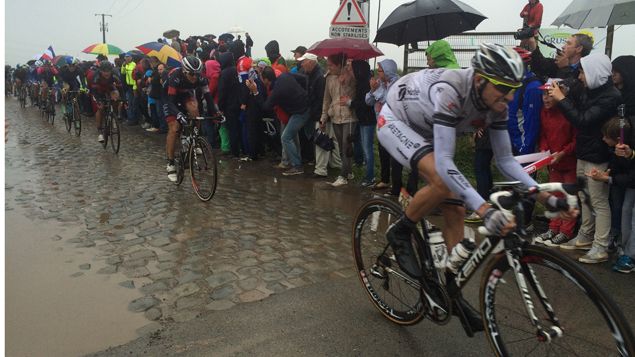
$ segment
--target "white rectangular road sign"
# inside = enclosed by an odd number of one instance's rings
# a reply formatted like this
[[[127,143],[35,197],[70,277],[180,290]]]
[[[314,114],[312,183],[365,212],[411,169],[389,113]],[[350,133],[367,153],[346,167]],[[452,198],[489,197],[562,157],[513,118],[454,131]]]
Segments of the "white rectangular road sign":
[[[369,32],[368,27],[341,26],[330,26],[329,33],[329,37],[332,38],[346,37],[350,38],[365,39],[369,39]]]

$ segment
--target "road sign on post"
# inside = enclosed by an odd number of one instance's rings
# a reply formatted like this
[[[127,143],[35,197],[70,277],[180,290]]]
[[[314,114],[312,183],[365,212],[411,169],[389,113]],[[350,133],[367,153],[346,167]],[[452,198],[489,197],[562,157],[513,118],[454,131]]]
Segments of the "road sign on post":
[[[344,0],[341,3],[331,23],[329,34],[330,38],[346,37],[350,38],[369,39],[369,34],[367,22],[362,12],[357,0]]]
[[[365,26],[366,22],[359,5],[356,0],[346,0],[342,2],[331,23],[331,25],[341,25],[352,26],[350,25]]]
[[[329,37],[334,38],[344,37],[362,39],[369,39],[369,34],[368,27],[339,26],[330,26]]]

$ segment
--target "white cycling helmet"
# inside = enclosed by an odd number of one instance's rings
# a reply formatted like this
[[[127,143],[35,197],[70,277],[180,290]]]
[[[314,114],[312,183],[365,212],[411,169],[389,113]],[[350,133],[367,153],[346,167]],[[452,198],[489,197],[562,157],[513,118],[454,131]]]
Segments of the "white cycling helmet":
[[[187,56],[182,59],[182,66],[184,71],[191,73],[200,73],[202,69],[202,63],[200,59],[194,56]]]
[[[35,62],[35,66],[37,67],[41,67],[43,64],[44,63],[40,60],[38,60]]]
[[[472,59],[472,66],[476,72],[491,78],[513,86],[521,86],[524,75],[524,64],[520,55],[515,51],[498,44],[490,43],[482,43]]]

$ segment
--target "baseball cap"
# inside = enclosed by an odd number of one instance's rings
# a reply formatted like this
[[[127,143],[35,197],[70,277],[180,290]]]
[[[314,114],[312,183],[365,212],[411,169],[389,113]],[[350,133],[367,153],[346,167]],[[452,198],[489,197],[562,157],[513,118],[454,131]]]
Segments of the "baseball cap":
[[[303,46],[298,46],[296,49],[291,51],[291,52],[296,53],[305,54],[307,50],[307,48]]]
[[[318,61],[317,60],[318,58],[319,57],[314,54],[306,52],[303,56],[302,56],[297,59],[297,61],[310,60]]]
[[[552,86],[554,82],[558,82],[562,80],[563,79],[557,78],[549,78],[546,83],[538,87],[538,89],[543,90],[548,90]]]

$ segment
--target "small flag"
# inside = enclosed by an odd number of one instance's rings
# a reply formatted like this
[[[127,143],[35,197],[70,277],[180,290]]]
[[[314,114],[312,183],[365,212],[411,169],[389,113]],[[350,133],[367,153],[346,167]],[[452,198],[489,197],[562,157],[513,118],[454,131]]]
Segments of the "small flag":
[[[44,52],[41,57],[41,59],[50,61],[55,57],[55,53],[51,45]]]

